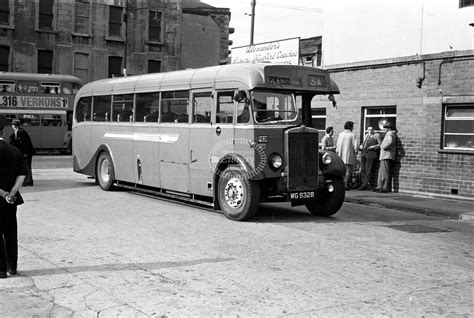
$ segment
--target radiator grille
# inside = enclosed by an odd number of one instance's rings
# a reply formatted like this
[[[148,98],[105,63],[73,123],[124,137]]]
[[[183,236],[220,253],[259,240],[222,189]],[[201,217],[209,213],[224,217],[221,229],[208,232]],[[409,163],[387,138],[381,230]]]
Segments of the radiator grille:
[[[310,133],[298,132],[292,133],[290,132],[287,139],[288,143],[288,189],[291,191],[305,189],[316,189],[317,185],[318,171],[318,133]]]

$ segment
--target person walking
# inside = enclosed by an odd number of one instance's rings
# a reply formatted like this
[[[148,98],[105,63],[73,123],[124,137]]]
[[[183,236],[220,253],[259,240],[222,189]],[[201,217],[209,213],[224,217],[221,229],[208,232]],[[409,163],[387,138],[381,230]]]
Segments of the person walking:
[[[366,190],[370,187],[369,183],[372,172],[375,164],[379,157],[379,151],[382,140],[379,133],[375,133],[374,127],[368,127],[368,132],[365,136],[363,142],[361,146],[361,163],[362,185],[357,190]]]
[[[378,175],[378,179],[377,188],[373,191],[387,193],[389,189],[390,182],[391,177],[390,173],[396,158],[396,154],[397,136],[395,132],[391,123],[387,121],[382,125],[386,133],[384,138],[380,147],[380,165]]]
[[[353,133],[354,123],[351,121],[347,121],[344,125],[344,131],[340,133],[337,141],[336,152],[342,160],[346,166],[345,185],[346,190],[350,190],[349,184],[353,171],[354,167],[356,164],[356,154],[358,150],[357,136]]]
[[[10,136],[10,144],[18,148],[25,158],[26,159],[28,172],[24,182],[24,186],[33,186],[32,167],[31,169],[32,163],[32,158],[35,153],[35,151],[30,138],[28,132],[21,127],[21,122],[17,119],[12,119],[12,127],[14,131]]]
[[[19,192],[27,173],[26,161],[24,157],[18,149],[8,144],[3,138],[3,131],[6,121],[4,116],[0,115],[0,279],[7,278],[7,272],[11,275],[17,275],[18,251],[18,234],[16,212],[17,214],[17,206],[24,202]]]
[[[322,146],[322,150],[325,150],[335,152],[336,148],[333,137],[334,131],[333,127],[331,126],[330,126],[326,128],[326,135],[322,138],[321,142]]]

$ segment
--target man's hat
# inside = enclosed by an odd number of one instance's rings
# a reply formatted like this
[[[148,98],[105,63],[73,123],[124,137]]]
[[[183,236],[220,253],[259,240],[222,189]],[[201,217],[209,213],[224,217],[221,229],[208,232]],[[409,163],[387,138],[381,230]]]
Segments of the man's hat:
[[[0,115],[0,130],[2,130],[6,124],[6,120],[4,116],[2,115]]]
[[[392,126],[391,122],[387,121],[383,124],[383,128],[392,128]]]
[[[21,126],[21,124],[20,120],[16,119],[13,119],[11,123],[11,125],[20,126]]]

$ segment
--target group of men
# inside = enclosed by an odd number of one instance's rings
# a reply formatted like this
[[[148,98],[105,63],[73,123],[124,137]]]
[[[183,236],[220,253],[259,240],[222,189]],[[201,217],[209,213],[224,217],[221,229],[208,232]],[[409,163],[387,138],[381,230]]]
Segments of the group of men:
[[[371,188],[370,183],[371,175],[375,167],[376,161],[380,162],[377,181],[377,186],[372,189],[376,192],[389,192],[390,180],[390,173],[396,158],[397,136],[393,126],[388,120],[383,121],[384,136],[383,140],[379,133],[376,133],[374,127],[368,127],[362,143],[359,147],[357,140],[357,136],[353,133],[354,125],[353,121],[347,121],[344,126],[344,131],[340,133],[336,145],[333,137],[334,131],[333,127],[326,128],[326,134],[321,141],[323,150],[336,152],[343,161],[346,166],[345,184],[346,190],[350,190],[350,182],[357,160],[356,156],[359,150],[361,151],[360,162],[362,178],[362,184],[357,190],[367,190]]]
[[[12,121],[13,132],[8,143],[3,137],[5,124],[7,124],[4,116],[0,114],[0,279],[8,278],[8,274],[13,275],[17,275],[18,249],[18,239],[17,220],[16,216],[17,210],[17,206],[23,204],[23,200],[19,191],[22,185],[33,185],[31,170],[31,161],[34,151],[31,141],[27,132],[20,128],[20,123],[17,119]]]

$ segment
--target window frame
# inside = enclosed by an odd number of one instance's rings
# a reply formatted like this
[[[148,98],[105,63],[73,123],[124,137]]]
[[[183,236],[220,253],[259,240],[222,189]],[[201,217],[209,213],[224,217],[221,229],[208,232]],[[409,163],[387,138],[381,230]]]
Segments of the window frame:
[[[146,37],[146,41],[149,43],[156,44],[163,44],[164,40],[164,12],[159,10],[148,10],[147,29]],[[150,23],[150,18],[152,13],[156,13],[155,14],[159,13],[161,16],[160,25],[159,30],[160,28],[159,36],[159,40],[151,39],[150,36],[150,32],[152,28],[152,27]]]
[[[72,34],[78,36],[82,36],[91,37],[92,35],[92,31],[91,33],[92,27],[92,18],[91,20],[92,14],[92,9],[91,0],[75,0],[74,2],[73,15],[73,29]],[[88,13],[89,15],[87,17],[88,21],[87,26],[87,32],[85,33],[76,31],[76,25],[78,16],[79,17],[84,17],[77,14],[78,10],[77,9],[78,3],[89,6],[88,7]]]
[[[367,132],[367,127],[369,127],[367,124],[367,118],[375,118],[388,119],[395,118],[391,122],[396,130],[397,126],[396,124],[397,114],[397,105],[380,105],[378,106],[366,106],[362,107],[362,114],[361,135],[361,139]],[[376,114],[367,114],[367,110],[375,110],[373,109],[387,110],[394,109],[394,113],[385,113],[387,112]],[[384,130],[380,127],[374,127],[376,133],[384,133]]]
[[[151,72],[150,68],[150,64],[156,63],[159,64],[160,68],[158,72],[161,72],[162,70],[162,64],[163,66],[162,60],[154,59],[149,59],[148,62],[147,68],[147,72],[148,74],[153,73],[157,73],[155,72]]]
[[[6,66],[6,69],[4,71],[8,72],[10,69],[11,54],[11,50],[10,46],[0,45],[0,49],[5,49],[6,52],[4,53],[8,53],[5,55],[7,55],[6,64],[3,64],[2,67],[5,66]],[[0,71],[2,70],[0,67]]]
[[[0,23],[0,28],[7,29],[14,29],[14,20],[15,4],[15,0],[8,0],[8,23]]]
[[[110,5],[108,6],[107,15],[107,21],[106,36],[106,40],[120,41],[124,41],[125,40],[124,29],[124,24],[125,24],[124,20],[125,8],[121,6]],[[110,22],[111,14],[111,10],[112,8],[121,9],[121,13],[120,15],[121,19],[120,24],[120,35],[112,35],[110,34],[110,30],[111,20]],[[112,22],[118,25],[120,23],[116,22]]]
[[[73,52],[73,75],[79,78],[85,83],[89,82],[89,70],[90,56],[89,52],[88,52],[77,51]],[[85,69],[79,68],[76,66],[79,64],[76,59],[76,56],[78,56],[81,55],[87,57],[87,64]],[[84,78],[80,75],[76,73],[76,70],[81,71],[85,71],[86,77]]]
[[[124,74],[122,74],[123,61],[123,57],[121,56],[110,55],[108,58],[108,78],[120,77]],[[117,73],[111,73],[111,60],[113,60],[114,59],[120,59],[120,71],[117,75],[119,76],[115,76],[113,75]]]
[[[442,111],[442,120],[440,142],[440,150],[447,152],[460,152],[465,153],[474,154],[474,145],[472,148],[468,147],[447,147],[446,142],[446,136],[455,135],[461,136],[463,135],[470,136],[474,136],[474,132],[472,133],[446,133],[446,121],[454,120],[461,121],[474,121],[474,114],[471,118],[470,116],[464,117],[451,117],[451,119],[447,119],[447,113],[450,108],[470,108],[474,111],[474,103],[469,103],[461,104],[458,103],[454,104],[443,104]]]
[[[54,70],[54,51],[52,50],[37,49],[37,69],[38,73],[51,74],[53,74]],[[45,52],[50,52],[51,54],[51,61],[50,72],[44,72],[40,71],[40,69],[44,69],[46,67],[41,67],[40,64],[40,57],[41,53],[47,53]]]
[[[37,7],[36,14],[36,32],[56,33],[57,31],[57,4],[55,0],[38,0],[38,2],[36,2],[36,9]],[[41,28],[40,25],[40,20],[41,14],[40,10],[41,6],[41,1],[51,1],[51,13],[52,17],[51,22],[51,29],[45,28]]]

